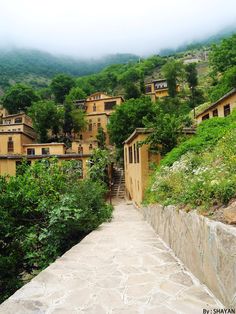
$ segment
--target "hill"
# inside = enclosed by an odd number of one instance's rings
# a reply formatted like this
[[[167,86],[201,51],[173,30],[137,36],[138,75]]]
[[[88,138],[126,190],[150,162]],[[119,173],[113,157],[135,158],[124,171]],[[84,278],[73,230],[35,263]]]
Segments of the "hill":
[[[66,73],[77,77],[99,72],[104,68],[112,64],[123,64],[138,60],[140,57],[130,54],[118,54],[110,55],[97,59],[78,59],[70,57],[60,56],[53,55],[42,51],[25,49],[2,49],[0,52],[0,88],[3,89],[16,82],[25,82],[36,87],[43,87],[47,86],[51,78],[58,73]]]
[[[235,171],[236,163],[235,155],[236,139],[235,135],[236,129],[236,110],[231,115],[225,118],[216,118],[205,121],[198,126],[196,134],[189,139],[184,141],[167,154],[163,159],[160,166],[153,176],[152,181],[147,192],[146,199],[147,203],[160,203],[166,205],[175,205],[186,210],[197,208],[201,213],[221,220],[223,218],[218,216],[222,208],[228,204],[235,196],[236,186],[236,180]]]

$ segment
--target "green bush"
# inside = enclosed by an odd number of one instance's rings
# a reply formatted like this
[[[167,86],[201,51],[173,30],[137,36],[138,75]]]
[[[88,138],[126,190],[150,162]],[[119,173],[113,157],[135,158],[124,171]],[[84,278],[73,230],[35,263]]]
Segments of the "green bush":
[[[8,179],[0,178],[0,211],[1,215],[0,230],[0,280],[1,302],[22,284],[22,274],[30,274],[34,271],[43,269],[91,231],[99,226],[102,222],[110,219],[112,214],[112,207],[105,202],[106,187],[100,182],[89,179],[80,180],[81,172],[80,164],[76,161],[66,161],[59,164],[56,159],[47,159],[36,163],[30,167],[24,162],[21,168],[20,175]]]
[[[180,207],[191,208],[198,208],[210,214],[212,206],[219,206],[226,205],[230,200],[236,196],[236,127],[235,129],[236,115],[234,111],[232,115],[225,118],[214,118],[203,123],[198,127],[196,135],[184,142],[174,149],[163,159],[161,164],[153,176],[146,192],[146,202],[151,203],[157,202],[166,205],[176,205]]]

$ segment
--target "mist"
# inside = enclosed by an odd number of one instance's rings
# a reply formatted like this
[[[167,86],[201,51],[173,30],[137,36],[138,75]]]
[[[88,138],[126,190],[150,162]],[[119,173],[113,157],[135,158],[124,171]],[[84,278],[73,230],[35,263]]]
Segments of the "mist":
[[[80,1],[74,0],[0,0],[0,47],[12,47],[40,49],[52,53],[68,55],[83,58],[100,57],[104,55],[116,53],[131,53],[144,56],[156,53],[163,48],[175,48],[183,43],[204,38],[218,32],[229,25],[236,25],[236,0],[199,0],[195,1],[185,0],[151,0],[147,1],[121,0],[117,1],[109,0]]]

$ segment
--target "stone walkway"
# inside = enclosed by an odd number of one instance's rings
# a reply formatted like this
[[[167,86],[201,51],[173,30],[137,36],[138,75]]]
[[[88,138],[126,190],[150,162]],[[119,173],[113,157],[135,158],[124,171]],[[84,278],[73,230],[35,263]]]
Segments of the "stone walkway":
[[[210,294],[208,290],[195,279],[174,256],[172,252],[154,232],[150,226],[144,221],[139,213],[131,206],[124,203],[116,206],[113,222],[103,224],[100,228],[90,234],[50,266],[17,292],[0,306],[0,314],[55,313],[61,313],[126,314],[142,313],[149,314],[172,314],[176,313],[201,314],[205,308],[218,308],[222,305]]]

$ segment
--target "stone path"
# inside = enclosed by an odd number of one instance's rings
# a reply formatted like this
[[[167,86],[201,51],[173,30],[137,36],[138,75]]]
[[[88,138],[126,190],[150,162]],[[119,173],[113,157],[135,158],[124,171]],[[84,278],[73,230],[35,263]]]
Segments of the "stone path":
[[[61,313],[126,314],[142,313],[149,314],[172,314],[176,313],[201,314],[204,308],[218,308],[222,305],[210,294],[208,290],[195,279],[174,256],[172,252],[154,232],[132,205],[121,204],[116,206],[113,222],[103,224],[100,228],[90,234],[50,266],[17,292],[0,306],[0,314],[55,313]]]

